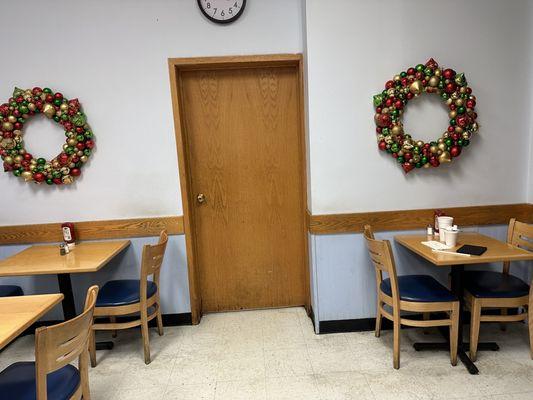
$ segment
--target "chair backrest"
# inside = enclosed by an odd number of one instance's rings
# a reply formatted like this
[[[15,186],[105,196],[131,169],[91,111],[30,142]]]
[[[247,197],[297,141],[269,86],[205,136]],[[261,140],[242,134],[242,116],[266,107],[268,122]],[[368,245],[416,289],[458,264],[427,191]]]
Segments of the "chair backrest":
[[[383,280],[383,271],[387,274],[390,280],[391,284],[393,302],[395,305],[399,303],[399,294],[396,269],[391,246],[389,240],[379,240],[375,239],[372,229],[370,225],[364,225],[364,236],[371,260],[375,268],[378,295],[380,291],[380,286]]]
[[[84,311],[78,316],[68,321],[53,326],[37,328],[35,332],[36,372],[37,396],[38,400],[47,400],[46,376],[70,363],[78,357],[81,366],[83,356],[87,362],[88,341],[93,320],[93,314],[98,292],[98,286],[93,286],[88,289],[85,304]]]
[[[148,278],[153,275],[153,280],[159,288],[160,269],[162,265],[168,240],[167,232],[163,230],[160,235],[158,244],[154,245],[145,245],[143,248],[141,271],[141,301],[146,299],[146,287]]]
[[[509,223],[507,239],[507,243],[512,245],[523,249],[529,251],[533,251],[533,225],[529,225],[525,223],[517,221],[515,218],[512,218]],[[503,272],[507,274],[509,273],[510,266],[510,262],[504,262],[503,267]]]

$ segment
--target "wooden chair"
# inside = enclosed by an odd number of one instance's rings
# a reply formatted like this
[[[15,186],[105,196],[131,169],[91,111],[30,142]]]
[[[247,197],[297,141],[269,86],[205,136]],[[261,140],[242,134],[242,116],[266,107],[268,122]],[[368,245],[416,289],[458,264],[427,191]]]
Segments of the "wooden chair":
[[[370,226],[366,225],[364,229],[364,235],[369,253],[376,272],[377,295],[377,310],[375,332],[376,337],[380,336],[382,316],[393,322],[393,367],[398,370],[400,366],[400,333],[401,325],[419,327],[450,326],[450,352],[451,364],[455,366],[457,362],[459,315],[460,309],[459,300],[445,287],[429,275],[413,275],[397,276],[392,249],[389,240],[376,240]],[[408,319],[401,316],[401,311],[420,313],[426,316],[421,320]],[[444,312],[448,314],[449,318],[433,320],[427,318],[429,313]],[[385,305],[392,308],[392,313],[384,309]],[[383,272],[387,274],[388,278],[384,279]]]
[[[533,285],[529,285],[519,278],[509,274],[510,262],[504,262],[502,272],[492,271],[467,271],[464,276],[465,300],[471,312],[470,343],[470,358],[474,361],[476,360],[480,326],[480,322],[498,322],[502,323],[524,321],[529,314],[525,309],[533,310]],[[508,228],[507,243],[533,252],[533,226],[511,219]],[[533,320],[530,316],[529,321],[530,351],[533,360]],[[501,315],[482,315],[482,310],[491,309],[501,309]],[[516,315],[507,315],[510,308],[518,308],[520,312]]]
[[[88,373],[88,341],[90,336],[93,313],[98,292],[98,286],[92,286],[88,291],[86,298],[84,312],[80,315],[70,320],[53,326],[38,328],[35,333],[35,342],[36,362],[18,362],[9,366],[0,373],[0,399],[16,399],[25,400],[29,399],[46,400],[90,400]],[[78,357],[78,368],[69,364]]]
[[[94,318],[109,317],[110,323],[95,322],[89,348],[91,357],[91,366],[96,367],[95,331],[102,330],[110,330],[114,333],[118,330],[141,326],[144,348],[144,357],[146,365],[151,362],[150,356],[148,322],[157,317],[158,332],[161,337],[163,333],[162,314],[161,316],[159,287],[160,279],[160,271],[164,256],[168,239],[166,231],[162,231],[157,245],[145,245],[143,249],[140,280],[116,280],[107,282],[101,289],[97,299]],[[120,322],[115,321],[118,316],[128,316],[132,314],[139,314],[139,318],[132,321]],[[153,280],[148,280],[149,276],[153,276]]]

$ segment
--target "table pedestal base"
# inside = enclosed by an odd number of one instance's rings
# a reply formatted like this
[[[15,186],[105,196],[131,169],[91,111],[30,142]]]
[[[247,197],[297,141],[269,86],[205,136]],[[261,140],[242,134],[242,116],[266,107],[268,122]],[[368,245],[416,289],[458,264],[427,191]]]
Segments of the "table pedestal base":
[[[458,347],[458,357],[467,369],[469,373],[475,375],[479,373],[478,369],[469,357],[465,350],[469,348],[469,343],[464,343]],[[430,342],[428,343],[414,343],[413,347],[416,351],[433,350],[441,350],[449,352],[450,346],[448,342]],[[493,342],[478,343],[478,351],[498,351],[499,347],[497,343]]]

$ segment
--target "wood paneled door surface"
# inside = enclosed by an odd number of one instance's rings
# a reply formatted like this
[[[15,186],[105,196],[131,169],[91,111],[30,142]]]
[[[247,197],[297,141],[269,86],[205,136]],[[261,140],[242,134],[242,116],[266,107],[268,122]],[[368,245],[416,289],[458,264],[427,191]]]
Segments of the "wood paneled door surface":
[[[306,305],[308,301],[308,281],[305,188],[305,142],[303,138],[301,80],[301,57],[293,56],[293,63],[263,62],[197,65],[193,68],[179,70],[176,75],[177,95],[179,103],[180,129],[186,173],[189,216],[201,308],[200,312],[208,312]]]

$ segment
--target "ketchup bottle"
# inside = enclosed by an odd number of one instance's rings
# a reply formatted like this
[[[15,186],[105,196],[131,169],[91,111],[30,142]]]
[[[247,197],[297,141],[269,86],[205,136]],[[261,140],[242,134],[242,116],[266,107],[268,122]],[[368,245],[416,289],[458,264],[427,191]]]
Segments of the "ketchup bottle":
[[[74,244],[76,240],[74,228],[74,224],[69,222],[66,222],[61,225],[64,242],[68,244]]]

